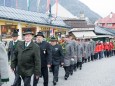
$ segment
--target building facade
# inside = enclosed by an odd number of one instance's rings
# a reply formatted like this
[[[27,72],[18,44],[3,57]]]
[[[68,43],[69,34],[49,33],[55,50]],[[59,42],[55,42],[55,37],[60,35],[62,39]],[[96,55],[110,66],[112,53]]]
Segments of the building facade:
[[[112,12],[107,16],[108,17],[102,18],[96,21],[96,25],[102,27],[106,28],[115,29],[115,13],[112,13]]]

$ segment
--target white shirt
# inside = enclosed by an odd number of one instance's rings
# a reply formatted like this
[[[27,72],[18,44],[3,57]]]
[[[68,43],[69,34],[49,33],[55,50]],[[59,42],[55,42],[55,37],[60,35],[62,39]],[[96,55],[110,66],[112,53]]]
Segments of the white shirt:
[[[28,47],[29,46],[31,42],[25,42],[25,46]]]
[[[13,45],[15,45],[15,42],[19,41],[17,40],[15,41],[13,41]]]

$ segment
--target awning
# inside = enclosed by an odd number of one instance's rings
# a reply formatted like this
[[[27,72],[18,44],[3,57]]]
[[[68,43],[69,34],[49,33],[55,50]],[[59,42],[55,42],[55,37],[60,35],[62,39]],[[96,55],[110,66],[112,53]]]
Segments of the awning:
[[[96,34],[92,31],[84,31],[80,32],[72,32],[75,37],[80,38],[95,38],[96,36]]]

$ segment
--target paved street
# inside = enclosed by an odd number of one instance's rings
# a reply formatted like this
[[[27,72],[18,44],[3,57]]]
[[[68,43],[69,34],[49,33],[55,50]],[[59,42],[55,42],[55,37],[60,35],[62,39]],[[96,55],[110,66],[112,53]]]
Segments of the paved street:
[[[64,76],[64,72],[63,68],[60,68],[59,81],[57,84],[57,86],[115,86],[115,57],[110,57],[112,58],[104,58],[101,60],[96,61],[88,63],[84,63],[83,65],[83,69],[81,70],[77,70],[77,72],[74,72],[74,75],[69,77],[69,78],[66,82],[63,77]],[[11,86],[12,82],[13,84],[14,76],[11,70],[9,70],[10,72],[10,82],[2,86]],[[49,86],[53,86],[52,81],[52,75],[50,72],[50,75]],[[42,83],[43,82],[41,77],[38,85],[39,86],[43,86]]]

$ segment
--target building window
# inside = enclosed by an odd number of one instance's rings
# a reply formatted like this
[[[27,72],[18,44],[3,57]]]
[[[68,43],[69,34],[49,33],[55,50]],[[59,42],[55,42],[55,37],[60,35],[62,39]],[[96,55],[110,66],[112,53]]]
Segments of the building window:
[[[100,23],[97,25],[102,26],[102,24]]]
[[[16,29],[16,25],[1,25],[1,30],[2,38],[11,38],[13,36],[11,36],[14,29]]]
[[[112,24],[110,23],[108,23],[107,26],[112,26]]]

